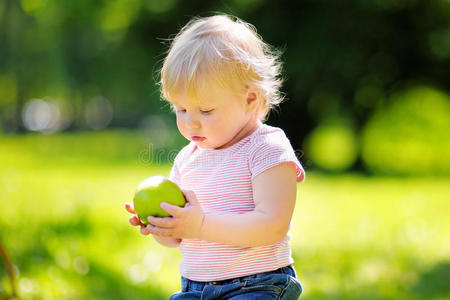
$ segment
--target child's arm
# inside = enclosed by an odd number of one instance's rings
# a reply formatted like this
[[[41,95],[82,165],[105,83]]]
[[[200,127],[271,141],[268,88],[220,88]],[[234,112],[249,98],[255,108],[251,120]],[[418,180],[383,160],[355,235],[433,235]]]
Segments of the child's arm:
[[[267,170],[255,177],[253,181],[253,194],[255,203],[255,207],[254,211],[242,214],[230,215],[206,215],[201,231],[201,238],[205,240],[218,242],[231,245],[246,247],[262,246],[272,244],[280,241],[284,239],[288,231],[295,204],[297,187],[295,167],[289,163],[284,163]]]
[[[191,238],[197,238],[208,241],[243,247],[250,247],[268,245],[281,241],[286,236],[294,208],[296,197],[296,171],[293,165],[289,163],[282,163],[263,172],[254,178],[253,187],[255,209],[251,212],[240,214],[203,214],[193,192],[186,195],[190,203],[186,208],[181,208],[167,204],[162,205],[163,209],[171,214],[174,218],[148,218],[152,225],[149,230],[155,235]]]

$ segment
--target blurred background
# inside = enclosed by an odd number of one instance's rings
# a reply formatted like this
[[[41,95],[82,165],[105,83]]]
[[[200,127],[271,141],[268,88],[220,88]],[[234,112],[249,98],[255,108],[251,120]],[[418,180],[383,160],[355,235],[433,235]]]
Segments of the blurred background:
[[[123,204],[131,200],[138,183],[153,174],[168,174],[175,155],[187,143],[176,130],[174,114],[160,97],[158,71],[172,38],[193,16],[208,16],[218,12],[234,15],[254,25],[264,40],[282,52],[285,101],[270,116],[266,123],[284,129],[307,172],[307,180],[298,187],[298,199],[291,232],[295,265],[304,288],[303,299],[448,299],[450,295],[450,203],[450,2],[446,0],[385,0],[309,1],[227,0],[218,1],[142,0],[65,1],[47,0],[0,0],[0,249],[4,259],[0,261],[0,299],[9,299],[13,293],[24,299],[166,299],[179,288],[178,268],[179,256],[177,249],[165,249],[130,226]],[[12,289],[5,256],[9,257],[14,275]]]

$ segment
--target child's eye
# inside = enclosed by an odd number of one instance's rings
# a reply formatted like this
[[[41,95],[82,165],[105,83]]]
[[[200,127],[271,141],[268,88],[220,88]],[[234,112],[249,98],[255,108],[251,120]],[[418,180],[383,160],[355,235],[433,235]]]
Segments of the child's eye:
[[[212,109],[208,110],[201,110],[201,113],[204,114],[209,114],[215,109]]]
[[[177,109],[176,112],[181,113],[183,113],[187,111],[184,109]]]

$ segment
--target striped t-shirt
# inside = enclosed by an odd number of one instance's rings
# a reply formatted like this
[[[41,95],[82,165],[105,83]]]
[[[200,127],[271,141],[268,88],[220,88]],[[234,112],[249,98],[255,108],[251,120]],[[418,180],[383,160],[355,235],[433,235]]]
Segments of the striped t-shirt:
[[[296,166],[298,183],[304,179],[304,171],[288,139],[282,129],[259,123],[258,127],[253,133],[227,148],[218,150],[201,148],[192,142],[183,148],[175,158],[170,177],[175,182],[183,189],[194,191],[204,213],[240,214],[254,210],[255,206],[253,198],[252,179],[262,172],[283,162],[291,162]],[[289,242],[288,234],[283,240],[272,245],[253,247],[240,247],[205,241],[197,239],[183,239],[179,247],[182,254],[182,260],[180,264],[180,274],[189,279],[197,281],[214,281],[227,279],[274,270],[293,263]]]

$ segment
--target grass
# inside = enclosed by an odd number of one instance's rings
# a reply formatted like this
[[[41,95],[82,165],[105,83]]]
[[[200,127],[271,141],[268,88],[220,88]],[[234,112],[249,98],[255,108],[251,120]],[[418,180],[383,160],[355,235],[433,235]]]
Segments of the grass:
[[[142,153],[160,154],[170,160],[174,151],[166,149],[159,153],[150,151],[147,140],[134,132],[112,132],[0,138],[0,241],[8,251],[15,266],[19,293],[22,299],[167,299],[169,295],[179,289],[178,265],[180,257],[177,249],[164,248],[128,224],[128,214],[124,209],[124,202],[130,201],[138,182],[151,175],[169,173],[170,165],[158,163],[154,155],[148,159],[142,159]],[[304,288],[303,299],[447,299],[450,295],[450,223],[447,215],[450,210],[448,178],[416,177],[406,178],[370,177],[357,174],[329,175],[309,171],[306,181],[298,186],[298,199],[291,230],[293,254],[297,271]],[[0,261],[0,299],[10,292],[5,267]]]

